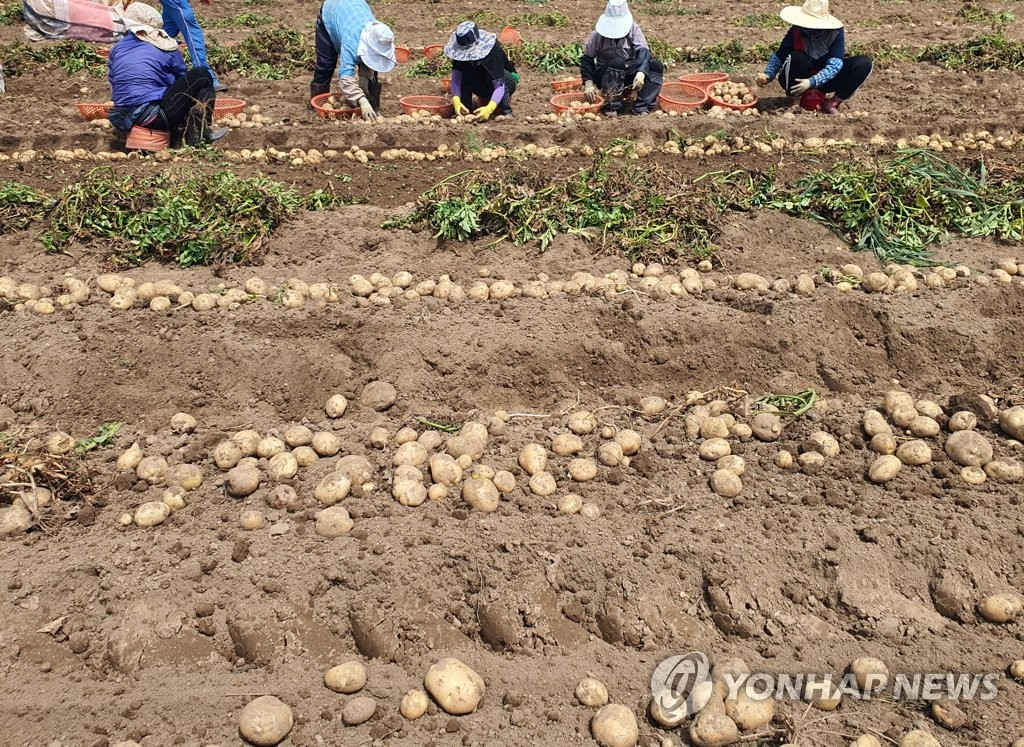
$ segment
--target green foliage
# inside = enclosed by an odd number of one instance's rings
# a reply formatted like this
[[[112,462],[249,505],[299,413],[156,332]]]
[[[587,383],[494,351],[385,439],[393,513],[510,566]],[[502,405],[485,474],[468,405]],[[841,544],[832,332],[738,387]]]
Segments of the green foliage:
[[[250,263],[258,260],[272,231],[302,209],[319,210],[336,203],[334,197],[318,191],[306,196],[262,176],[243,178],[229,172],[180,176],[164,173],[141,178],[119,175],[108,167],[91,171],[85,178],[64,188],[57,198],[42,239],[49,250],[61,250],[73,242],[102,241],[117,265],[135,265],[152,258],[188,265],[225,262]]]
[[[406,73],[407,77],[445,77],[449,75],[451,71],[451,61],[443,55],[438,55],[431,59],[423,58],[418,59],[407,68]]]
[[[767,204],[796,216],[807,217],[827,225],[845,238],[857,249],[871,250],[881,261],[925,266],[935,264],[931,247],[949,233],[1018,241],[1024,236],[1024,181],[1017,177],[990,179],[983,164],[971,169],[963,169],[926,150],[909,149],[882,163],[839,162],[830,169],[816,172],[799,181],[793,189],[778,192]]]
[[[274,18],[270,16],[250,11],[245,11],[235,16],[213,20],[204,23],[204,27],[209,28],[229,28],[242,27],[255,28],[267,25],[274,22]]]
[[[100,447],[105,446],[112,442],[122,427],[122,423],[118,422],[111,422],[102,425],[96,435],[79,441],[75,445],[74,450],[76,454],[81,455]]]
[[[277,27],[250,36],[237,45],[224,47],[214,39],[208,37],[208,62],[217,70],[232,71],[246,77],[268,80],[283,80],[312,69],[315,58],[315,52],[306,35],[292,29]]]
[[[773,408],[781,415],[793,418],[799,417],[809,411],[817,399],[818,395],[813,387],[793,394],[785,394],[769,393],[757,399],[753,404],[755,410],[759,411]]]
[[[1003,69],[1024,70],[1024,41],[1009,40],[997,32],[957,42],[949,42],[928,46],[918,56],[918,60],[932,62],[951,70],[980,71]]]
[[[760,28],[764,29],[775,28],[782,28],[787,24],[775,13],[751,13],[738,17],[735,22],[736,26],[748,28]]]
[[[0,187],[0,234],[5,234],[26,229],[33,223],[41,219],[48,201],[46,194],[18,182],[1,182]]]
[[[1010,10],[994,11],[990,10],[973,2],[965,2],[955,15],[957,22],[967,24],[989,24],[995,30],[1001,30],[1016,20],[1015,14]]]
[[[40,66],[57,64],[69,75],[84,71],[91,75],[104,77],[108,60],[96,53],[94,45],[79,41],[64,40],[59,42],[33,43],[17,42],[0,47],[0,58],[3,62],[6,76],[16,77]]]
[[[567,26],[569,22],[568,17],[563,13],[559,11],[551,11],[546,13],[532,12],[528,12],[515,16],[511,25],[518,25],[534,27],[555,28],[562,28]]]
[[[10,0],[12,1],[0,4],[0,25],[12,25],[21,22],[23,17],[23,3],[19,0]]]
[[[524,41],[522,45],[506,50],[515,64],[519,64],[548,73],[556,73],[569,68],[578,67],[583,51],[582,43],[577,42],[561,45],[552,42],[538,41]]]

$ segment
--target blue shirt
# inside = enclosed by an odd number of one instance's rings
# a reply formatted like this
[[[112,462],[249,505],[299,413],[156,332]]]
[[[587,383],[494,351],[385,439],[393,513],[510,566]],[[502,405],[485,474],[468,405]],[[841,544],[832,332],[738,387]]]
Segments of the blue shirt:
[[[325,0],[321,9],[321,17],[334,46],[339,52],[338,77],[355,77],[360,36],[365,27],[376,20],[366,0]]]
[[[178,78],[186,73],[185,63],[179,49],[169,52],[161,50],[131,34],[127,34],[111,48],[109,56],[108,77],[115,107],[133,108],[143,104],[161,100],[167,90]]]

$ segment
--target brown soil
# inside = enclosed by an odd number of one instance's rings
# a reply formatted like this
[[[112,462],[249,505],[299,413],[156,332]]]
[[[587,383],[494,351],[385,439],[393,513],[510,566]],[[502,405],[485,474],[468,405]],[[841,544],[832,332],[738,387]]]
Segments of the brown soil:
[[[237,713],[256,695],[273,693],[291,706],[297,722],[286,744],[475,745],[591,745],[590,710],[572,698],[577,681],[590,672],[638,716],[643,744],[689,743],[684,730],[660,730],[645,715],[652,669],[666,656],[691,650],[744,658],[754,671],[841,673],[855,656],[877,656],[896,672],[1003,672],[1020,654],[1021,621],[999,626],[977,620],[972,608],[987,592],[1024,589],[1021,483],[966,486],[934,437],[934,465],[908,468],[884,486],[870,484],[860,415],[894,385],[947,406],[959,394],[990,393],[1002,406],[1024,403],[1023,287],[969,281],[908,294],[872,295],[820,287],[813,297],[723,290],[660,301],[640,293],[446,304],[430,297],[414,305],[367,306],[346,294],[350,275],[409,270],[418,280],[447,274],[468,287],[482,265],[515,282],[630,269],[622,257],[597,256],[586,240],[562,237],[550,248],[440,242],[423,232],[381,230],[383,219],[454,168],[449,164],[343,164],[326,167],[243,166],[304,187],[332,185],[367,204],[307,216],[279,230],[261,267],[183,269],[149,265],[126,273],[139,281],[166,278],[197,291],[257,275],[277,285],[292,277],[338,284],[343,302],[289,311],[268,302],[219,312],[111,310],[98,290],[89,304],[47,317],[0,308],[0,430],[29,435],[61,430],[83,439],[108,421],[125,423],[115,443],[86,457],[101,487],[90,506],[61,501],[47,510],[45,527],[0,542],[2,744],[237,744]],[[696,135],[719,130],[852,137],[1009,128],[1019,123],[1021,73],[956,75],[923,64],[879,70],[856,105],[868,113],[836,120],[768,114],[753,121],[629,119],[571,127],[515,121],[472,130],[491,143],[604,143],[622,135],[659,144],[671,127]],[[278,433],[295,422],[337,433],[344,454],[365,454],[373,463],[376,488],[344,499],[356,526],[348,536],[328,540],[314,533],[315,487],[337,458],[321,459],[291,481],[304,505],[291,515],[266,507],[267,484],[245,500],[228,497],[208,452],[222,437],[245,428]],[[474,512],[458,496],[408,509],[390,497],[393,445],[378,451],[367,444],[372,426],[425,428],[417,419],[485,422],[498,409],[520,415],[494,430],[481,463],[514,471],[518,485],[491,515]],[[781,703],[770,743],[841,745],[869,730],[895,742],[918,725],[946,744],[1008,744],[1020,735],[1024,688],[1005,676],[995,703],[963,702],[969,724],[954,733],[933,722],[922,702],[847,701],[832,714]],[[811,386],[826,403],[790,424],[778,443],[731,440],[748,465],[738,498],[718,497],[680,415],[665,417],[691,391],[793,392]],[[875,271],[878,264],[815,224],[765,212],[728,217],[715,277],[752,271],[772,279],[854,262]],[[368,127],[320,122],[302,109],[308,80],[264,83],[227,77],[235,93],[295,122],[291,129],[232,132],[233,147],[414,147],[465,140],[467,127]],[[69,113],[72,102],[106,95],[97,79],[70,79],[53,71],[11,80],[0,104],[0,148],[110,147]],[[601,467],[595,481],[572,484],[566,459],[550,456],[560,490],[544,500],[531,493],[515,456],[531,440],[547,445],[573,409],[592,409],[604,424],[655,435],[627,468]],[[205,484],[187,495],[188,505],[157,528],[120,527],[118,517],[164,492],[115,469],[115,458],[136,439],[147,453],[201,466]],[[956,2],[897,6],[850,2],[835,8],[857,39],[923,44],[968,33],[953,23]],[[476,713],[453,719],[433,705],[425,718],[409,723],[398,715],[398,702],[439,658],[459,656],[483,676],[488,689]],[[65,273],[90,278],[105,270],[101,246],[51,256],[28,232],[0,237],[0,276],[51,285]],[[680,45],[773,38],[781,32],[732,28],[733,9],[702,1],[710,16],[654,16],[635,8],[649,34]],[[343,697],[323,687],[323,671],[351,657],[365,660],[378,713],[362,726],[342,726]],[[841,453],[812,476],[773,465],[780,448],[797,453],[810,432],[823,429],[841,439]],[[395,19],[399,40],[417,47],[443,38],[429,23],[442,5],[384,4],[377,14]],[[748,156],[678,163],[686,174],[740,166],[802,172],[832,162],[827,156]],[[977,240],[950,240],[939,253],[982,274],[1021,248]],[[88,166],[41,161],[0,165],[0,177],[59,189]],[[582,36],[599,7],[559,1],[515,10],[559,9],[573,18],[570,28],[535,34],[552,40]],[[364,385],[377,378],[395,384],[398,402],[383,414],[359,404]],[[524,115],[543,112],[545,77],[528,73],[516,109]],[[553,503],[570,490],[601,507],[597,519],[559,515]],[[286,3],[251,8],[305,29],[314,8]],[[1023,455],[995,426],[979,426],[1000,458]],[[264,509],[273,528],[243,532],[237,518],[245,507]],[[669,412],[644,419],[637,402],[652,393],[669,399]],[[322,406],[337,391],[352,403],[343,418],[330,422]],[[196,433],[174,435],[168,421],[179,410],[196,416]],[[208,17],[229,17],[251,7],[233,0],[201,8]],[[936,610],[940,588],[962,610],[956,620]],[[424,92],[429,83],[397,77],[397,92]],[[541,168],[575,170],[583,161],[569,158]],[[759,1],[742,12],[774,12]],[[60,617],[59,631],[37,632]],[[228,40],[249,32],[212,32]]]

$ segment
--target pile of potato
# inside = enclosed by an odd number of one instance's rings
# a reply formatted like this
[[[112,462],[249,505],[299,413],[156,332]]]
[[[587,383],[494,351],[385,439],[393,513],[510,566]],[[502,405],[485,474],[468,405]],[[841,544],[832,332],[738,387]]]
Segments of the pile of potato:
[[[711,97],[720,101],[733,105],[744,105],[754,103],[756,98],[747,84],[734,81],[722,81],[711,85],[708,90]]]

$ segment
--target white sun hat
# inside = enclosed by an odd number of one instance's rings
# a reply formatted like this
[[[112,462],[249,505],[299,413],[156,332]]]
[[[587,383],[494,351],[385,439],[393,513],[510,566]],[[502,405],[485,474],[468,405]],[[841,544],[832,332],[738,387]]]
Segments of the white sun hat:
[[[843,22],[830,14],[828,0],[805,0],[802,6],[785,6],[780,13],[780,17],[788,24],[802,28],[816,30],[835,30],[843,27]]]
[[[366,26],[362,32],[358,43],[357,54],[366,66],[379,73],[388,73],[397,65],[394,33],[385,23],[374,21]]]
[[[600,36],[611,39],[617,39],[625,37],[630,31],[634,23],[633,17],[629,9],[627,0],[608,0],[605,11],[596,22],[595,29]]]
[[[151,6],[141,2],[134,2],[121,13],[121,19],[127,31],[139,38],[164,51],[174,51],[178,49],[177,42],[169,37],[163,30],[163,22],[161,13]]]

